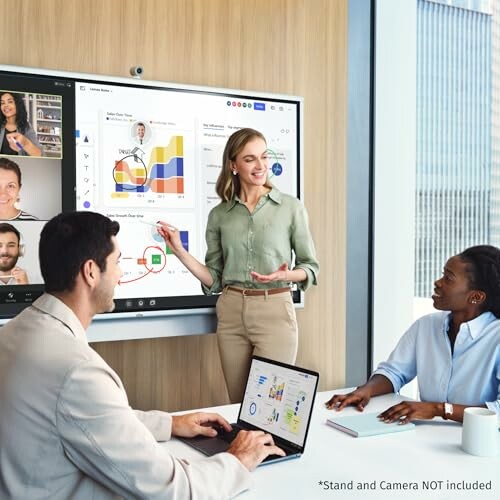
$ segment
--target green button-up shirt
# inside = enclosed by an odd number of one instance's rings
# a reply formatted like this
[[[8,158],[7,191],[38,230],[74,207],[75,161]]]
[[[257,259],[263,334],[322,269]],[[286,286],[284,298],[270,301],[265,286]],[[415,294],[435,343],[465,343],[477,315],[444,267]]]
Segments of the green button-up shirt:
[[[211,287],[202,286],[204,294],[220,293],[225,286],[230,285],[246,288],[261,289],[289,286],[289,282],[279,281],[268,283],[261,283],[252,279],[250,272],[255,271],[262,274],[269,274],[276,271],[286,261],[291,269],[293,254],[296,256],[294,269],[301,268],[307,273],[307,279],[298,283],[299,289],[306,290],[311,284],[317,284],[317,275],[319,271],[319,264],[316,258],[314,243],[309,229],[307,212],[302,203],[297,199],[273,188],[269,193],[261,197],[252,214],[238,197],[228,202],[222,202],[211,210],[208,219],[206,233],[207,250],[205,262],[214,280]]]

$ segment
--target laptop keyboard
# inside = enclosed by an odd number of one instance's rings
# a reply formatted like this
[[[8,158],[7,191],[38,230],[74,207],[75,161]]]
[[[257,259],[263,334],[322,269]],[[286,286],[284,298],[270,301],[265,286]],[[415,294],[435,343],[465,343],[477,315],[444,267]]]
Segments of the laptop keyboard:
[[[228,443],[230,443],[234,440],[240,429],[238,428],[232,427],[234,428],[230,431],[226,431],[221,427],[220,429],[216,429],[218,433],[218,437]]]
[[[233,429],[229,432],[225,431],[222,427],[216,429],[218,433],[217,437],[230,444],[236,437],[241,428],[237,427],[233,425]],[[274,455],[274,454],[267,457],[262,461],[265,462],[276,459],[283,458],[279,455]],[[289,454],[288,450],[284,449],[286,455]]]
[[[268,461],[280,459],[284,458],[280,455],[276,455],[272,454],[274,455],[269,455],[261,462],[264,463]],[[284,450],[287,456],[289,454]]]

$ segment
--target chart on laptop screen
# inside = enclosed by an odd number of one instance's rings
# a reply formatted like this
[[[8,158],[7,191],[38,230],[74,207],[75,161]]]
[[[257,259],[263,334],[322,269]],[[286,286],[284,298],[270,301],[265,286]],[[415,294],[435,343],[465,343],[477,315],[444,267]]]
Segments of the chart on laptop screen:
[[[248,382],[240,414],[240,419],[298,445],[302,445],[307,431],[307,425],[316,387],[316,377],[310,374],[257,360],[253,360]]]

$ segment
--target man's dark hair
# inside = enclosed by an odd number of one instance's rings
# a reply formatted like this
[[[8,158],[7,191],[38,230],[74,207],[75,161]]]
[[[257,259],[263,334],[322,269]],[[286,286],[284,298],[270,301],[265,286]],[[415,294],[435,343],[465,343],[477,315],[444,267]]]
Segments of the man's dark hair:
[[[57,292],[70,291],[74,288],[76,278],[86,260],[94,260],[103,273],[106,269],[106,259],[115,249],[111,238],[119,233],[119,223],[97,213],[84,211],[77,212],[62,213],[49,220],[41,232],[39,250],[40,269],[45,283],[45,291],[50,292]]]
[[[19,231],[12,225],[8,223],[0,223],[0,234],[10,233],[11,232],[15,234],[17,238],[18,242],[19,245],[21,237],[21,236]]]

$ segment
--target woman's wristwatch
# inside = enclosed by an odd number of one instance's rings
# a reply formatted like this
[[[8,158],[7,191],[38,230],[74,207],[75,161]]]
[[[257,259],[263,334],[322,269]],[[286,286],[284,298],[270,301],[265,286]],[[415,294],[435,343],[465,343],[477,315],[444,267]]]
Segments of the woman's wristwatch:
[[[443,404],[443,419],[447,420],[447,419],[451,418],[451,417],[453,413],[453,406],[451,403],[445,402]]]

